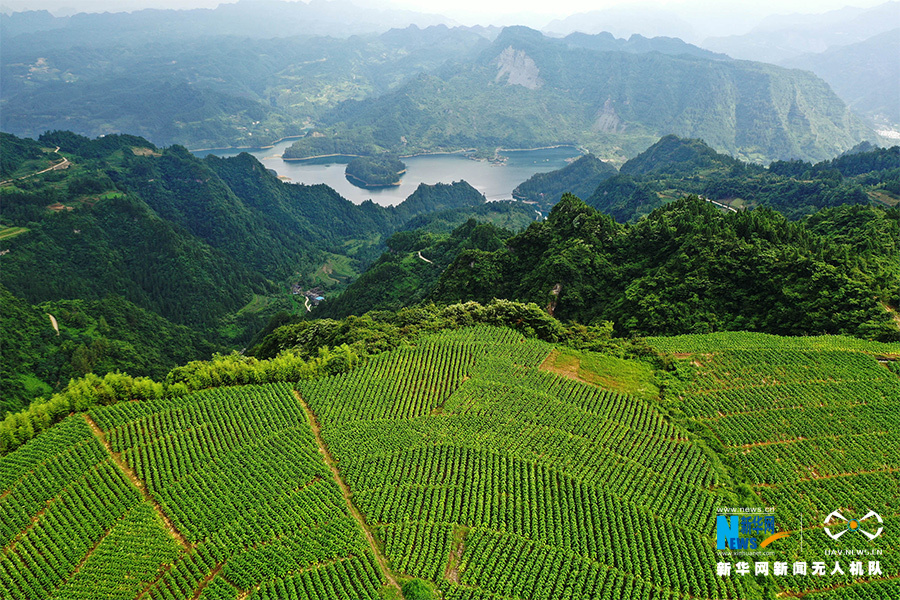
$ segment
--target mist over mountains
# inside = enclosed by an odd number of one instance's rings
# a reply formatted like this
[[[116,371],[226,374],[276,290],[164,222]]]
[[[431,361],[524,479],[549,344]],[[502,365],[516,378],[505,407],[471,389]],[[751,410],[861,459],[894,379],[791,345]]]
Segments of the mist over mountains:
[[[48,130],[67,129],[89,136],[133,132],[161,145],[179,143],[192,148],[263,145],[285,136],[312,133],[323,137],[300,145],[292,157],[341,152],[354,154],[431,152],[474,148],[487,156],[496,148],[575,144],[619,165],[668,133],[704,139],[718,150],[756,162],[795,158],[815,161],[829,158],[866,140],[878,141],[875,129],[890,130],[898,109],[889,83],[867,85],[885,72],[882,66],[891,44],[858,47],[844,62],[854,66],[850,81],[827,68],[832,59],[804,59],[844,93],[840,99],[825,82],[807,73],[739,60],[674,38],[572,33],[560,39],[526,28],[447,27],[440,16],[368,8],[355,10],[346,2],[291,3],[266,0],[265,4],[245,2],[189,11],[142,10],[131,13],[80,14],[61,18],[37,11],[1,16],[3,62],[0,66],[0,127],[14,134],[35,137]],[[859,15],[882,14],[897,2]],[[860,61],[872,65],[869,69],[854,68]],[[865,114],[860,119],[844,103]]]

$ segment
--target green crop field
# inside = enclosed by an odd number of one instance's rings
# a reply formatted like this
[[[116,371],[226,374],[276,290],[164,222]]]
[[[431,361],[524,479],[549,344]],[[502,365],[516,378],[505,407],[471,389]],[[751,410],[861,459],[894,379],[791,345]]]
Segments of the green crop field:
[[[820,600],[900,598],[900,376],[882,362],[900,357],[900,344],[878,344],[840,337],[792,338],[740,333],[648,339],[649,344],[670,354],[673,368],[656,376],[645,362],[559,349],[511,330],[482,325],[424,335],[393,351],[376,355],[347,372],[290,383],[215,388],[175,398],[122,402],[71,416],[0,459],[0,598],[247,599],[369,599],[402,597],[401,586],[413,577],[431,583],[435,596],[450,599],[761,599],[785,596]],[[778,531],[790,534],[748,561],[809,565],[810,574],[720,574],[716,566],[724,562],[737,569],[745,557],[717,551],[717,509],[737,506],[773,506]],[[823,533],[825,517],[836,509],[855,519],[875,510],[886,533],[871,541],[850,530],[837,544]],[[866,554],[834,555],[837,548]]]

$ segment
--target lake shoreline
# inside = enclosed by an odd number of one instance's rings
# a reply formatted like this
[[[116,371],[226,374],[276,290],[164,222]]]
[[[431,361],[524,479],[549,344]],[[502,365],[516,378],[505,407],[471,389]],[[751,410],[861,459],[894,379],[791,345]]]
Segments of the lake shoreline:
[[[343,197],[355,204],[360,204],[368,200],[384,206],[398,205],[416,190],[421,183],[429,185],[465,180],[491,201],[512,199],[511,190],[538,172],[545,172],[565,167],[570,157],[577,157],[580,153],[577,147],[568,146],[531,152],[509,152],[506,164],[492,163],[489,159],[466,156],[466,150],[446,151],[403,156],[408,168],[398,187],[362,188],[349,181],[345,174],[345,163],[351,161],[350,156],[338,162],[332,157],[315,160],[285,160],[278,154],[292,144],[288,139],[272,149],[249,151],[268,169],[291,180],[291,184],[327,185]],[[238,150],[220,151],[223,157],[234,156]]]
[[[259,146],[247,146],[229,147],[211,148],[189,149],[190,153],[210,152],[208,153],[217,152],[244,151],[251,150],[257,150],[259,151],[273,149],[278,144],[288,140],[297,139],[297,140],[302,139],[306,135],[295,135],[291,136],[287,136],[277,139],[269,145]]]
[[[499,147],[494,150],[495,156],[500,153],[507,152],[524,152],[572,148],[583,155],[587,153],[583,148],[573,144],[560,144],[531,148],[507,148]],[[398,155],[398,158],[403,159],[421,157],[468,154],[478,152],[478,148],[468,148],[452,151],[421,152],[410,154]],[[331,158],[362,158],[369,155],[348,154],[334,153],[332,154],[317,155],[305,157],[280,157],[285,161],[289,161],[300,162]],[[472,160],[481,161],[489,161],[494,159],[479,157],[468,157]]]

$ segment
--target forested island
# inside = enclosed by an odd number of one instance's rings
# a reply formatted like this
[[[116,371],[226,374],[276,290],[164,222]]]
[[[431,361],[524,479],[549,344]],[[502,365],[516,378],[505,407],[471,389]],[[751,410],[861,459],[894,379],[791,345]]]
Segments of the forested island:
[[[400,159],[385,157],[360,157],[352,160],[346,165],[345,174],[348,180],[355,186],[368,189],[373,188],[396,186],[400,184],[402,174],[406,172],[406,165]]]

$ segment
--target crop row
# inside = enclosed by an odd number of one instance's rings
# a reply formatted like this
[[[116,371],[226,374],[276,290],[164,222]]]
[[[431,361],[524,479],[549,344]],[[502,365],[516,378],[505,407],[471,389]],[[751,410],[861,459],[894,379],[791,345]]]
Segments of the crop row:
[[[111,462],[104,462],[72,483],[49,502],[44,511],[35,516],[35,523],[5,547],[0,562],[0,589],[11,599],[46,599],[55,588],[63,583],[85,555],[116,521],[140,500],[139,495]]]
[[[625,570],[605,566],[565,551],[504,533],[475,529],[466,538],[466,550],[463,556],[461,583],[486,589],[503,596],[545,600],[561,598],[581,599],[608,598],[639,598],[674,597],[670,590],[689,590],[692,596],[708,598],[737,598],[745,596],[740,580],[717,579],[713,571],[694,567],[671,573],[670,588],[665,589]],[[665,571],[676,563],[681,563],[681,557],[677,557],[678,547],[671,547],[665,551],[674,554],[668,561],[653,563],[651,557],[644,557],[646,573],[654,569]]]
[[[204,543],[198,545],[189,552],[181,554],[152,586],[148,590],[146,597],[152,600],[180,600],[192,597],[196,588],[218,565],[224,552],[216,543]]]
[[[891,581],[877,581],[869,583],[864,582],[854,585],[812,594],[805,596],[808,600],[883,600],[897,597],[897,583],[895,579]]]
[[[813,382],[777,384],[747,388],[727,388],[706,392],[690,394],[689,400],[685,405],[685,411],[689,416],[703,418],[713,417],[717,415],[786,408],[806,408],[824,406],[850,406],[866,403],[875,403],[885,401],[897,401],[900,397],[900,382],[884,378],[877,379],[873,378],[865,381]]]
[[[15,486],[16,482],[26,477],[33,471],[50,462],[67,462],[61,457],[69,452],[80,443],[89,441],[95,442],[94,436],[84,419],[77,417],[65,419],[17,451],[0,457],[0,492],[8,491]]]
[[[104,423],[119,423],[109,434],[140,477],[153,484],[148,487],[176,528],[196,547],[173,564],[151,588],[152,600],[199,597],[233,597],[235,593],[252,591],[319,564],[344,561],[366,553],[366,543],[358,524],[350,517],[341,493],[318,449],[306,415],[289,385],[276,384],[215,389],[170,401],[159,412],[141,415],[119,405],[96,411]],[[354,596],[367,596],[365,579],[347,583]],[[129,413],[128,420],[108,416],[121,409]]]
[[[693,385],[694,390],[712,390],[724,387],[734,388],[776,385],[788,383],[831,382],[862,382],[886,378],[888,374],[873,357],[858,353],[834,351],[827,352],[797,351],[754,350],[745,352],[735,351],[720,352],[709,357],[695,358],[702,368],[696,375]]]
[[[307,527],[273,536],[259,544],[231,554],[222,572],[228,580],[243,589],[250,589],[261,581],[278,577],[285,577],[301,568],[357,554],[366,546],[357,523],[350,517],[335,517],[330,514],[330,519]],[[226,546],[232,541],[224,536],[219,536],[220,545]]]
[[[560,431],[588,442],[595,456],[609,454],[614,462],[634,461],[648,469],[669,477],[681,478],[685,473],[685,479],[695,485],[706,486],[712,476],[706,457],[691,444],[672,440],[665,435],[671,430],[662,425],[659,415],[649,411],[645,419],[617,419],[612,416],[600,416],[578,409],[551,396],[535,393],[527,388],[510,386],[506,387],[473,379],[460,390],[459,395],[467,395],[475,389],[480,397],[478,405],[467,410],[468,414],[490,419],[503,420],[519,423],[524,427],[534,426]]]
[[[277,431],[294,426],[304,419],[302,411],[286,385],[275,385],[268,387],[217,388],[189,400],[183,399],[167,409],[128,423],[107,433],[112,449],[119,452],[128,451],[138,475],[154,489],[165,486],[170,479],[158,479],[159,473],[142,470],[142,455],[153,455],[167,461],[162,468],[166,476],[175,479],[259,436],[261,431]],[[110,412],[118,412],[118,405],[111,408]]]
[[[446,410],[455,413],[500,413],[509,418],[534,418],[538,415],[554,416],[558,413],[570,415],[577,419],[588,419],[591,424],[587,429],[592,429],[598,420],[613,421],[617,426],[631,429],[639,433],[671,438],[679,437],[676,429],[662,418],[647,402],[541,371],[515,369],[508,361],[492,360],[485,368],[480,365],[473,378],[458,389],[446,404]]]
[[[0,501],[0,545],[6,545],[14,536],[31,522],[33,516],[45,506],[47,502],[67,487],[86,475],[109,457],[92,435],[89,440],[78,440],[64,451],[38,464],[16,483]]]
[[[856,435],[829,436],[756,446],[733,452],[733,459],[741,468],[750,482],[772,485],[796,482],[800,480],[900,468],[900,439],[892,433],[883,431]]]
[[[891,472],[861,473],[844,476],[783,484],[773,487],[759,487],[756,491],[767,506],[777,506],[779,513],[789,519],[789,528],[796,528],[800,524],[792,521],[802,517],[805,523],[821,523],[831,511],[844,507],[850,507],[865,512],[872,510],[886,518],[900,514],[900,507],[897,500],[900,496],[900,471]]]
[[[289,576],[268,581],[250,595],[248,600],[378,600],[379,596],[378,592],[382,584],[371,554],[367,552],[357,557],[333,562],[320,567],[300,571]]]
[[[375,358],[363,367],[345,374],[301,383],[297,386],[324,425],[358,419],[375,419],[384,418],[401,419],[424,415],[440,404],[458,386],[473,364],[473,354],[463,345],[427,345],[421,348],[398,350]]]
[[[378,527],[378,535],[384,541],[385,553],[391,562],[392,568],[395,572],[399,572],[436,581],[443,577],[452,539],[452,526],[448,524],[437,524],[417,522],[401,522]]]
[[[514,493],[528,497],[532,492],[532,473],[555,473],[554,478],[580,480],[579,484],[600,488],[698,531],[705,531],[711,517],[714,498],[708,493],[664,474],[652,472],[638,464],[617,460],[615,456],[607,457],[603,464],[588,464],[595,456],[586,456],[574,446],[580,441],[563,434],[554,437],[543,431],[527,431],[518,425],[484,420],[484,430],[461,429],[443,437],[449,445],[417,447],[391,455],[349,459],[343,463],[347,479],[354,490],[386,489],[399,484],[455,485],[462,487],[474,479],[470,492],[475,498],[479,494],[500,493],[512,485],[523,485]],[[513,440],[512,447],[499,454],[496,449],[496,441]],[[496,490],[485,489],[487,485],[496,486]]]
[[[550,347],[543,342],[527,339],[509,330],[483,326],[424,337],[416,347],[398,350],[375,357],[367,364],[346,374],[299,383],[298,387],[324,425],[336,422],[390,418],[401,419],[426,415],[444,402],[476,365],[491,353],[501,352],[514,364],[535,367],[549,354]]]
[[[113,527],[75,572],[53,595],[53,599],[96,600],[99,590],[103,590],[104,598],[111,600],[133,600],[155,577],[160,565],[172,562],[176,556],[178,547],[150,506],[145,503],[138,503],[120,520]]]
[[[760,442],[780,441],[827,436],[846,436],[897,430],[900,425],[900,412],[888,403],[873,405],[861,405],[850,408],[844,407],[817,407],[801,410],[781,409],[744,414],[735,414],[712,420],[711,425],[722,442],[729,446],[740,446]]]
[[[477,357],[492,355],[502,355],[507,357],[515,364],[528,367],[536,367],[542,363],[552,349],[551,345],[539,340],[531,338],[526,338],[519,333],[509,328],[484,325],[455,329],[446,329],[422,339],[419,345],[440,345],[457,344],[466,346]]]
[[[658,556],[661,563],[667,547],[679,546],[690,560],[680,566],[712,561],[703,535],[651,516],[646,512],[591,487],[579,484],[548,470],[534,467],[511,472],[500,469],[464,472],[457,482],[438,485],[398,482],[399,486],[355,493],[356,500],[371,522],[398,524],[421,519],[436,523],[454,523],[512,533],[569,551],[602,563],[640,574],[650,580],[658,578],[660,574],[641,570],[646,555]]]

